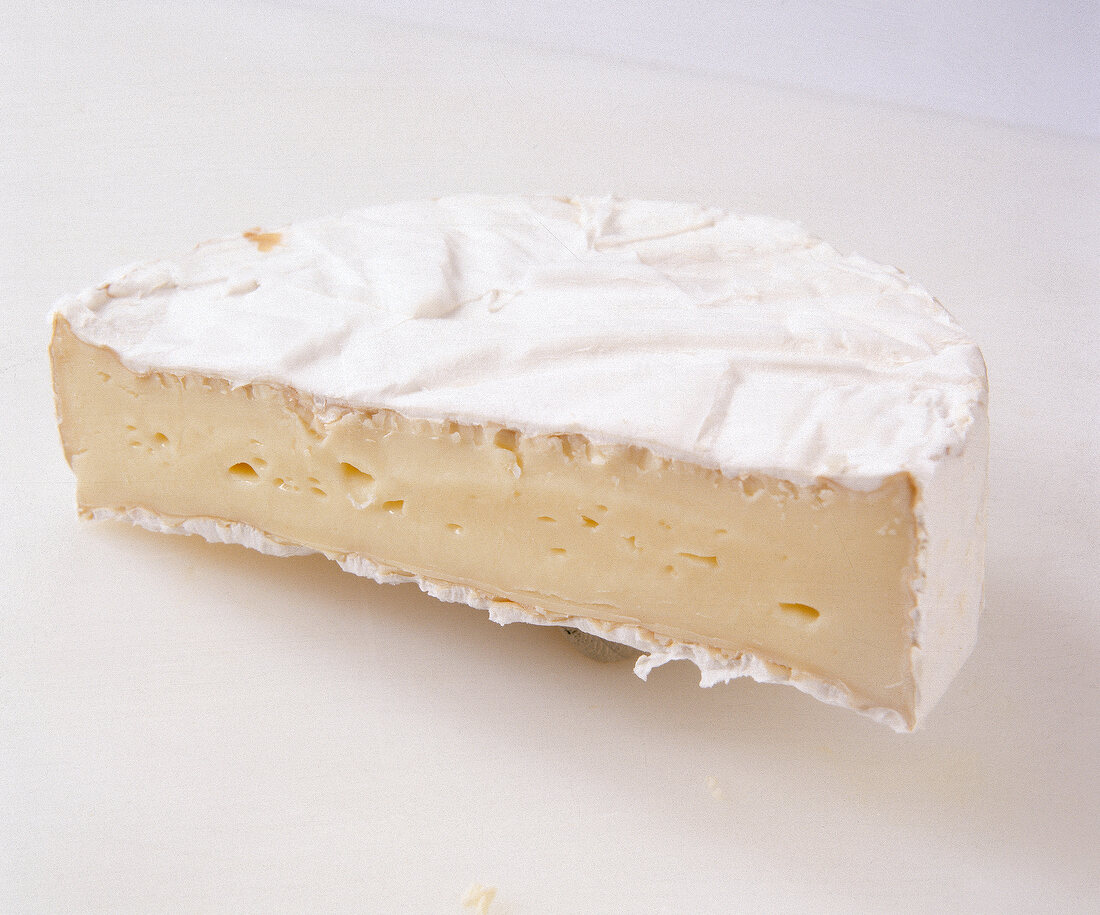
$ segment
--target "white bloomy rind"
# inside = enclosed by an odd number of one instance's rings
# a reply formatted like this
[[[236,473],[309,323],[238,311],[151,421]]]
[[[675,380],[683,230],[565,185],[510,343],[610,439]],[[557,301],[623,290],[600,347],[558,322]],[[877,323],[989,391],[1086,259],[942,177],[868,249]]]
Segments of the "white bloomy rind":
[[[222,377],[239,386],[263,380],[312,396],[317,411],[385,408],[412,418],[507,426],[525,434],[580,433],[595,443],[642,445],[659,455],[718,469],[727,475],[766,474],[802,485],[824,477],[853,489],[872,490],[887,476],[907,472],[916,486],[920,546],[913,667],[919,693],[917,720],[929,710],[972,649],[981,605],[987,434],[985,366],[978,348],[929,294],[897,270],[844,254],[790,223],[685,204],[597,198],[462,197],[378,206],[339,217],[208,242],[180,257],[132,267],[55,306],[82,341],[112,349],[131,371]],[[744,675],[773,681],[776,672],[754,659],[730,661],[696,646],[646,646],[639,674],[677,655],[699,663],[707,683]],[[833,689],[790,674],[785,679],[827,701],[848,704]],[[426,590],[482,607],[486,598],[424,582]],[[621,627],[595,634],[641,648],[638,636]],[[255,546],[257,534],[235,527],[232,540]]]

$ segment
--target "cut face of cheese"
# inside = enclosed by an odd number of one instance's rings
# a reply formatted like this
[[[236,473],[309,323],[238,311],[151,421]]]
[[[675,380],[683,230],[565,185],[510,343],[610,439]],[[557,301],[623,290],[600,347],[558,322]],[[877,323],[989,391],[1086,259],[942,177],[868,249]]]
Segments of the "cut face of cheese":
[[[78,504],[87,517],[124,517],[157,530],[192,532],[277,553],[320,551],[349,570],[385,581],[413,580],[433,594],[487,608],[495,619],[568,626],[642,650],[638,672],[679,657],[697,662],[708,684],[743,675],[791,684],[905,730],[919,723],[970,650],[980,601],[984,478],[984,378],[970,345],[930,299],[883,320],[881,301],[918,294],[907,284],[868,295],[859,284],[898,275],[821,250],[808,263],[799,252],[816,249],[784,223],[741,226],[758,244],[740,259],[724,213],[626,202],[460,198],[314,225],[303,234],[250,231],[226,253],[140,268],[58,306],[51,349],[62,441],[78,480]],[[585,229],[585,209],[603,213],[575,260],[541,251],[540,217],[568,246],[567,215]],[[842,291],[761,302],[760,287],[800,272]],[[661,262],[676,289],[692,277],[733,300],[684,302],[655,278],[647,262]],[[586,315],[548,313],[564,274],[580,300],[592,300],[606,286],[607,301]],[[644,375],[645,358],[675,364],[694,333],[698,365],[689,377]],[[439,348],[438,334],[452,337],[448,362],[426,366],[393,344]],[[721,311],[726,340],[706,341],[688,323],[706,309]],[[802,414],[764,459],[746,460],[779,421]],[[654,421],[677,412],[698,416],[693,443],[683,433],[684,415],[655,430]],[[829,416],[829,408],[868,413],[864,439],[853,436],[851,415]],[[564,320],[603,324],[626,303],[619,334]],[[439,261],[415,248],[438,237],[450,242]],[[878,341],[880,361],[843,356]],[[249,346],[250,333],[273,358],[264,367]],[[255,295],[265,285],[283,288],[267,303]],[[624,359],[605,358],[633,336]],[[293,310],[305,288],[313,310]],[[767,345],[746,348],[745,336],[763,337]],[[366,224],[375,236],[347,240]],[[645,401],[656,386],[667,403]],[[555,423],[563,412],[587,419]],[[519,361],[500,348],[521,347]],[[487,349],[501,364],[483,365]]]
[[[580,436],[522,436],[508,429],[406,419],[391,411],[352,411],[322,419],[291,392],[260,383],[234,389],[211,378],[132,374],[110,351],[82,343],[61,323],[54,343],[62,403],[86,397],[89,406],[66,416],[62,429],[79,481],[81,506],[145,507],[174,518],[231,518],[285,541],[333,555],[359,555],[434,581],[452,582],[557,617],[587,616],[601,623],[638,625],[662,638],[688,640],[734,654],[748,649],[782,665],[846,684],[866,702],[912,713],[913,681],[909,670],[916,540],[912,484],[904,474],[888,478],[875,491],[855,491],[823,481],[807,488],[755,475],[736,478],[627,446],[595,447]]]

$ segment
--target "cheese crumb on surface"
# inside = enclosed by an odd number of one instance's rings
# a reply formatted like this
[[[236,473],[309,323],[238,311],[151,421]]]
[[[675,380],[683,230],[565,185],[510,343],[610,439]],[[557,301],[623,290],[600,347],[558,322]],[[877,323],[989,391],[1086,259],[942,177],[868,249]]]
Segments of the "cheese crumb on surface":
[[[706,779],[706,786],[714,798],[719,801],[725,801],[725,795],[723,790],[719,785],[716,778],[713,776],[708,776]]]
[[[462,898],[462,908],[472,909],[479,915],[487,915],[497,892],[496,887],[486,886],[474,882],[465,892]]]

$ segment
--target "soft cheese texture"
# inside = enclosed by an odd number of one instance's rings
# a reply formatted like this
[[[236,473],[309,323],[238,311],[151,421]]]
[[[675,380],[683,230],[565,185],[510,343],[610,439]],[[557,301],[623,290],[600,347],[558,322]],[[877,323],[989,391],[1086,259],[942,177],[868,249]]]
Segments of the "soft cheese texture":
[[[929,295],[898,272],[839,252],[790,224],[681,204],[595,199],[463,197],[374,208],[338,218],[207,243],[180,258],[127,269],[102,285],[58,303],[59,320],[83,345],[109,350],[129,373],[227,381],[226,391],[260,383],[294,395],[313,424],[337,423],[350,411],[390,411],[396,417],[503,430],[514,445],[573,433],[602,450],[619,444],[735,481],[749,478],[870,498],[903,479],[912,528],[910,549],[886,564],[892,574],[904,570],[907,600],[902,623],[884,609],[894,633],[904,640],[903,702],[846,684],[841,676],[778,650],[675,624],[658,637],[612,636],[665,659],[688,655],[706,670],[809,683],[809,691],[908,728],[926,713],[971,650],[981,598],[985,447],[985,375],[979,350]],[[569,615],[545,593],[513,600],[519,614],[598,619],[600,635],[622,623],[653,635],[654,626],[592,610]],[[461,580],[405,561],[403,569],[422,579],[499,597],[491,582]],[[86,508],[133,514],[151,508],[115,497],[81,502]],[[682,562],[709,570],[719,550],[683,549]],[[213,521],[241,523],[262,538],[273,533],[260,520],[227,513]],[[168,527],[180,527],[186,514],[156,506]],[[306,545],[334,555],[356,551],[314,539]],[[388,559],[365,550],[360,558],[373,569]]]
[[[717,471],[659,458],[639,447],[592,445],[580,436],[520,436],[506,428],[411,420],[389,411],[348,411],[321,420],[288,391],[262,382],[231,389],[226,381],[129,372],[108,349],[88,347],[60,325],[54,345],[62,402],[85,401],[79,413],[64,411],[62,429],[78,477],[81,506],[143,508],[174,518],[224,518],[346,562],[348,556],[372,557],[418,578],[478,590],[498,601],[563,617],[589,615],[606,624],[642,626],[658,638],[704,644],[730,656],[747,649],[766,655],[774,665],[844,685],[858,708],[892,708],[912,717],[911,620],[916,531],[911,481],[899,473],[873,491],[852,490],[823,481],[810,488],[754,476],[730,479]]]

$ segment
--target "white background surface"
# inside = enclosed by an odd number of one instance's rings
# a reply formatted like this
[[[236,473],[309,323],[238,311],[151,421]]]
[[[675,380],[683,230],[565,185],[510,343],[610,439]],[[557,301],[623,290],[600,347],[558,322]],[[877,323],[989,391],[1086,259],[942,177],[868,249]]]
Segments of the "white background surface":
[[[0,10],[0,498],[0,911],[275,911],[460,912],[460,895],[474,880],[500,888],[491,913],[810,911],[1096,911],[1100,837],[1100,618],[1098,448],[1099,145],[920,113],[417,32],[336,13],[229,4],[204,12],[188,4],[41,5],[18,1]],[[460,191],[606,193],[688,199],[796,219],[843,247],[904,268],[935,292],[984,346],[994,397],[987,607],[976,652],[922,732],[904,737],[790,690],[744,682],[703,692],[686,664],[662,668],[643,684],[625,666],[600,666],[574,653],[554,630],[494,626],[479,612],[354,578],[320,558],[287,560],[75,519],[72,482],[53,429],[44,314],[56,295],[90,284],[118,264],[185,248],[202,238],[387,200]]]
[[[1100,4],[1093,0],[767,0],[555,0],[281,0],[285,4],[364,12],[407,24],[444,29],[481,37],[529,42],[542,47],[751,80],[757,83],[803,88],[929,108],[1013,124],[1100,137]]]

